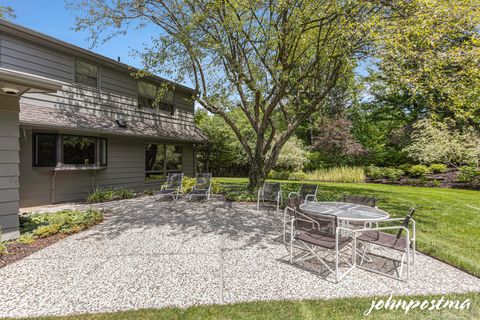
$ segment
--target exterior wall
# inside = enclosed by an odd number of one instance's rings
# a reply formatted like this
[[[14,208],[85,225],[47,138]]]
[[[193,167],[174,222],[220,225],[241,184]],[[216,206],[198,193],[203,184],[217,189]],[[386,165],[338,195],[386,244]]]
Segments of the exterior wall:
[[[18,190],[19,184],[19,140],[18,142],[19,132],[18,128],[19,122],[19,98],[0,95],[0,218],[1,240],[16,238],[19,234],[18,230],[19,222],[18,218],[19,196]]]
[[[145,183],[145,162],[144,147],[145,143],[166,142],[158,140],[148,140],[137,138],[129,138],[117,136],[107,136],[108,141],[107,154],[108,163],[107,168],[94,171],[58,171],[53,179],[53,168],[37,168],[32,166],[32,129],[22,129],[20,137],[20,206],[24,207],[79,200],[83,199],[95,186],[116,188],[125,187],[137,191],[158,187],[158,183]],[[183,146],[183,161],[182,165],[184,174],[191,177],[194,173],[193,148],[192,143],[177,143]],[[43,129],[38,132],[45,132]]]
[[[0,37],[0,67],[6,68],[41,76],[64,82],[63,90],[56,93],[27,93],[22,96],[21,103],[64,109],[71,111],[81,112],[114,118],[121,117],[127,120],[153,119],[164,122],[175,124],[194,124],[194,105],[187,92],[180,88],[174,92],[174,102],[176,111],[174,116],[159,110],[137,109],[137,80],[130,76],[130,71],[126,70],[124,72],[90,61],[100,67],[100,88],[95,88],[74,84],[75,77],[74,73],[75,57],[8,34],[2,33]]]

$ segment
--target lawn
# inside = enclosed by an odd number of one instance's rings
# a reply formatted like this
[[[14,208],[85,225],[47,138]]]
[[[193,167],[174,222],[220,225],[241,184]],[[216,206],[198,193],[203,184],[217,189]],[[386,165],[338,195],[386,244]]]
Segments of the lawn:
[[[406,314],[401,309],[395,310],[374,310],[367,316],[363,315],[371,308],[372,298],[349,298],[330,300],[277,301],[242,303],[230,305],[197,306],[184,309],[178,308],[150,309],[112,313],[70,316],[64,317],[48,317],[34,318],[45,320],[49,319],[88,320],[145,319],[265,319],[313,319],[317,320],[324,319],[340,319],[344,320],[355,319],[451,319],[479,319],[480,313],[477,302],[480,297],[479,293],[445,295],[444,299],[457,300],[461,303],[468,299],[470,300],[470,308],[462,310],[456,309],[422,310],[418,308],[412,309]],[[437,300],[442,296],[417,296],[401,297],[408,303],[412,300],[422,302],[426,299],[430,301]],[[389,297],[379,297],[385,301]],[[398,301],[399,297],[394,297],[391,299]]]
[[[377,205],[395,217],[404,217],[412,206],[416,208],[415,220],[417,221],[417,246],[420,251],[475,275],[480,277],[480,257],[478,253],[480,246],[480,191],[453,189],[429,188],[360,183],[356,184],[328,183],[317,183],[320,185],[318,197],[319,201],[326,200],[339,200],[343,194],[355,194],[373,196],[377,198]],[[228,185],[248,183],[246,178],[217,178],[222,183]],[[287,184],[285,189],[292,190],[301,182],[281,181]]]

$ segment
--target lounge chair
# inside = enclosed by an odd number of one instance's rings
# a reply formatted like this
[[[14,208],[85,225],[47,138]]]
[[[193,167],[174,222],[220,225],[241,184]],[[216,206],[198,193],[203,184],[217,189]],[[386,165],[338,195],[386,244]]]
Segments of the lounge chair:
[[[173,200],[177,200],[178,196],[182,189],[182,187],[183,173],[169,173],[167,178],[167,182],[162,186],[160,190],[155,193],[155,199],[158,200],[163,197],[168,196],[172,196]]]
[[[208,200],[210,199],[211,189],[211,182],[212,174],[210,173],[197,173],[196,176],[196,181],[191,192],[187,195],[190,201],[193,197],[204,197]]]
[[[276,211],[278,212],[281,202],[282,198],[281,187],[280,183],[274,183],[264,182],[262,189],[261,188],[258,192],[257,199],[257,210],[259,210],[260,201],[264,202],[267,201],[275,202],[276,204]]]
[[[290,198],[294,196],[298,196],[302,197],[302,198],[305,203],[308,202],[317,202],[316,194],[317,194],[318,189],[318,185],[308,184],[302,184],[298,192],[290,192],[288,196],[288,198]]]
[[[337,282],[354,269],[356,265],[356,245],[355,240],[348,236],[342,236],[341,233],[351,232],[351,230],[338,226],[337,218],[333,215],[322,215],[308,216],[296,210],[288,209],[291,218],[290,225],[290,263],[309,260],[316,259],[329,271],[334,274]],[[345,251],[351,248],[347,245],[353,241],[351,260],[346,259],[343,255]],[[333,267],[328,264],[326,258],[332,251],[335,257],[334,261],[335,265]],[[345,272],[341,273],[339,269],[340,260],[346,262],[349,267]],[[304,252],[294,257],[293,253],[294,248],[302,250]]]
[[[390,226],[370,228],[366,228],[359,230],[354,230],[355,234],[360,233],[355,238],[361,243],[379,246],[403,253],[400,260],[393,260],[400,263],[400,269],[396,278],[403,281],[403,268],[406,260],[407,273],[406,280],[408,282],[410,275],[410,247],[412,247],[413,256],[412,259],[413,264],[415,260],[416,234],[416,228],[414,219],[412,218],[415,211],[415,209],[411,209],[410,213],[404,218],[395,218],[379,221],[381,224],[385,223],[403,221],[399,226]],[[364,267],[363,268],[363,263],[369,253],[369,246],[364,244],[362,256],[359,267],[374,272],[391,277],[391,275],[380,271]],[[398,230],[396,234],[394,234],[383,232],[390,230]],[[409,226],[411,222],[412,233],[410,233]],[[401,237],[403,232],[405,232],[405,236]]]

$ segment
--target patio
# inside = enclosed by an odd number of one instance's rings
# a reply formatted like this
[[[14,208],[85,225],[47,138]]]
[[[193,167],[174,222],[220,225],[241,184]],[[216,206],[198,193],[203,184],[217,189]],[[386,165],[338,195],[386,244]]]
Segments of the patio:
[[[72,236],[0,270],[0,317],[11,316],[61,315],[92,312],[104,312],[143,308],[159,308],[169,306],[188,306],[198,304],[224,304],[242,301],[348,297],[399,294],[418,294],[479,291],[480,279],[419,253],[408,284],[362,270],[356,269],[338,284],[314,265],[292,265],[288,263],[288,250],[281,242],[282,213],[275,213],[274,209],[257,212],[254,204],[231,203],[215,198],[208,202],[187,202],[182,199],[175,203],[166,201],[154,201],[153,196],[101,204],[93,206],[109,210],[106,220],[92,229]],[[79,208],[84,205],[60,205],[47,207],[51,211],[69,207]]]

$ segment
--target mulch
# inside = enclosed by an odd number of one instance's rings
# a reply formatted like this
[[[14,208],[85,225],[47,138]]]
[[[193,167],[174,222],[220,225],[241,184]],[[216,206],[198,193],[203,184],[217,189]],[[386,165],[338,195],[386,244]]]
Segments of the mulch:
[[[4,254],[0,254],[0,268],[2,268],[9,264],[24,258],[56,242],[69,236],[68,234],[57,234],[45,238],[41,238],[35,239],[35,242],[31,244],[25,244],[14,242],[7,243],[7,247],[8,253]]]

